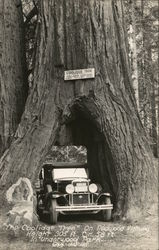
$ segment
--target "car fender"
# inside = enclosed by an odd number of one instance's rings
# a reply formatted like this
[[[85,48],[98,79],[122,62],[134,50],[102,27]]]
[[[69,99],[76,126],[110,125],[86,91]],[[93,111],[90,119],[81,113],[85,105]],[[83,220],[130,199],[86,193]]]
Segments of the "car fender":
[[[67,194],[62,194],[58,193],[60,194],[56,193],[52,193],[51,198],[53,199],[57,199],[57,202],[58,200],[60,204],[61,202],[67,205],[68,205],[68,200],[66,198]]]
[[[57,193],[53,193],[53,190],[52,192],[46,193],[45,198],[45,205],[50,204],[50,200],[55,199],[57,199],[61,197],[62,195]]]
[[[61,194],[53,193],[51,194],[51,198],[55,198],[56,199],[62,196]]]
[[[96,200],[97,204],[98,203],[103,200],[104,197],[111,197],[111,194],[109,193],[100,193]]]

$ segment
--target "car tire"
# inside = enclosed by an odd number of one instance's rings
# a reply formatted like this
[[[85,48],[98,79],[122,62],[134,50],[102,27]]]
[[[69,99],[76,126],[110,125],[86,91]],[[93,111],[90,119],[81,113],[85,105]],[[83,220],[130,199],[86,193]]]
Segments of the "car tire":
[[[102,220],[105,222],[107,222],[111,220],[112,214],[112,209],[108,209],[106,210],[102,210]],[[110,197],[105,197],[104,202],[103,200],[102,204],[110,205],[111,203]]]
[[[56,199],[52,199],[51,201],[50,208],[50,220],[51,224],[57,224],[58,216],[58,212],[56,212],[56,209],[57,203]]]
[[[42,220],[43,216],[43,211],[39,209],[37,209],[37,213],[39,217],[39,220]]]
[[[40,221],[41,219],[42,221],[43,215],[43,209],[40,209],[39,201],[39,199],[36,207],[36,211]]]

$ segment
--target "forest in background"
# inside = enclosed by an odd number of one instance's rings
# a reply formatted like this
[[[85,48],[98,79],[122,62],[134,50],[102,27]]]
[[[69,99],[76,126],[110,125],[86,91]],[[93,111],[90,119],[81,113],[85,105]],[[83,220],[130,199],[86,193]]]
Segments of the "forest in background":
[[[150,139],[150,143],[154,156],[158,157],[159,152],[157,150],[159,146],[159,87],[158,77],[159,69],[158,71],[159,37],[159,24],[158,20],[159,14],[159,8],[157,0],[139,0],[133,1],[129,0],[125,0],[125,14],[128,33],[128,37],[130,46],[129,54],[130,58],[133,84],[137,86],[137,98],[139,113],[142,123],[147,132]]]

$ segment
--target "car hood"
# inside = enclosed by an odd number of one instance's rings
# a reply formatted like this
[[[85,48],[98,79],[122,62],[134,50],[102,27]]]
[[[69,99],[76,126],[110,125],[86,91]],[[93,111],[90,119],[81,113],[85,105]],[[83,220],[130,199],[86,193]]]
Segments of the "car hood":
[[[72,181],[73,183],[80,182],[89,182],[90,180],[86,178],[79,178],[81,177],[77,178],[70,178],[66,177],[68,178],[59,178],[54,180],[59,182],[66,181]]]

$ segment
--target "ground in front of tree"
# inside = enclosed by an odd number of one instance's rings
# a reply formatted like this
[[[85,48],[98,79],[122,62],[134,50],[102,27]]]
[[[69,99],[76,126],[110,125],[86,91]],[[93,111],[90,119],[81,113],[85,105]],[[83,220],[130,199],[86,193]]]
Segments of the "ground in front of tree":
[[[107,249],[114,250],[158,250],[158,224],[157,203],[147,212],[146,216],[135,222],[102,222],[99,217],[92,215],[79,215],[61,216],[57,225],[53,226],[49,224],[47,219],[43,222],[38,222],[35,226],[31,227],[25,224],[15,229],[13,234],[12,225],[6,225],[6,216],[4,211],[1,211],[0,222],[1,227],[0,244],[0,249],[7,250],[11,249],[14,250],[18,250],[22,249],[29,250],[57,249],[75,249],[79,250],[86,249],[98,249],[103,250]]]

